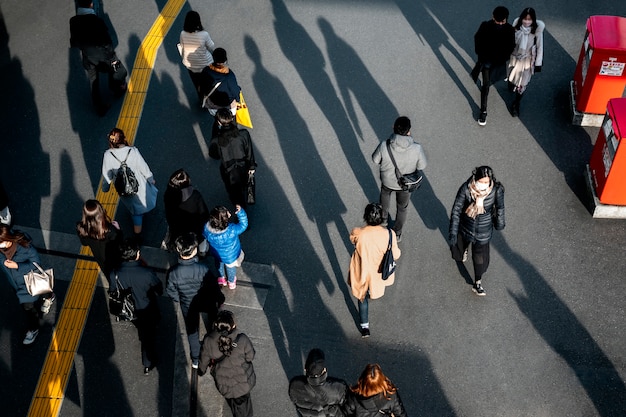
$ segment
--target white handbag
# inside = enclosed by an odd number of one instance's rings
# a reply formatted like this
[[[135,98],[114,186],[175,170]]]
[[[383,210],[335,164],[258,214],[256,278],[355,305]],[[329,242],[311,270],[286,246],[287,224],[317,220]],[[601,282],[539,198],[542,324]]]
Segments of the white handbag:
[[[53,291],[54,283],[54,274],[53,269],[44,270],[39,264],[33,262],[33,264],[36,268],[36,270],[32,270],[28,273],[24,275],[24,280],[28,291],[30,295],[35,296],[50,293]]]

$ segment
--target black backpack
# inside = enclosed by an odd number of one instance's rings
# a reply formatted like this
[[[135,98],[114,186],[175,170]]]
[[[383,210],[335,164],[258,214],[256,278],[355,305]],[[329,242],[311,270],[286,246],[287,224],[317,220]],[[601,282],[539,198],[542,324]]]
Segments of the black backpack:
[[[127,166],[126,162],[131,151],[132,151],[132,147],[128,152],[126,157],[124,161],[120,161],[111,151],[111,153],[116,160],[121,164],[116,174],[114,181],[114,186],[116,190],[120,196],[131,196],[136,194],[138,190],[138,181],[132,169]]]

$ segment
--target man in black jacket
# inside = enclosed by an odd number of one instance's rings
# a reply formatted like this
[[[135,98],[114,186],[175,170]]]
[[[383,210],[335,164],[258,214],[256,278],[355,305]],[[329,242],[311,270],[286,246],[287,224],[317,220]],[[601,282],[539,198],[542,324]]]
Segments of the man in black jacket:
[[[103,101],[99,86],[99,73],[104,72],[108,74],[109,80],[109,88],[114,94],[121,96],[127,89],[126,81],[127,71],[115,53],[107,27],[104,21],[96,15],[93,5],[92,0],[78,0],[77,15],[70,19],[71,46],[81,48],[83,65],[87,71],[91,86],[92,101],[99,115],[104,115],[107,111],[109,106]]]
[[[481,98],[481,112],[477,123],[482,126],[486,125],[487,109],[487,102],[490,86],[495,82],[506,79],[506,64],[515,46],[515,30],[507,21],[509,14],[508,9],[503,6],[499,6],[494,9],[492,20],[482,22],[474,37],[475,45],[475,51],[478,56],[478,61],[471,74],[475,82],[480,72],[482,75]]]
[[[289,386],[289,395],[300,417],[340,417],[345,416],[344,406],[347,395],[348,387],[345,381],[327,375],[324,352],[320,349],[314,348],[309,353],[305,365],[305,375],[300,375],[291,379]]]
[[[142,362],[144,369],[144,374],[148,375],[155,366],[158,360],[157,345],[157,331],[160,318],[160,313],[157,301],[157,295],[162,295],[163,291],[162,283],[153,271],[144,265],[140,257],[140,250],[135,240],[129,239],[120,245],[122,264],[119,269],[112,271],[109,292],[116,292],[118,283],[125,289],[131,288],[135,306],[135,313],[138,318],[132,322],[137,327],[142,353]]]

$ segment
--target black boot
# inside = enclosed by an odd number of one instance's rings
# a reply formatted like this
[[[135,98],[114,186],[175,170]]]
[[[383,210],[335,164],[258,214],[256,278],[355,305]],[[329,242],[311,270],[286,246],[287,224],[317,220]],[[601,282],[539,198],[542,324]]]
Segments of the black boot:
[[[522,97],[522,94],[518,93],[517,92],[511,108],[511,113],[512,117],[518,117],[519,115],[520,102]]]

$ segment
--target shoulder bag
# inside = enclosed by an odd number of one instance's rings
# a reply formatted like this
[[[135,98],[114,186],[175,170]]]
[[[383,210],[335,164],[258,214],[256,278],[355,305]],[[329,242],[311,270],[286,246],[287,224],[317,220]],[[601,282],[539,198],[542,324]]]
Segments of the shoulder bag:
[[[389,240],[387,249],[384,255],[381,263],[378,272],[382,274],[382,279],[386,280],[395,272],[396,266],[396,262],[393,257],[392,248],[392,231],[388,228],[389,236]]]
[[[53,291],[54,281],[54,274],[53,269],[44,270],[37,262],[32,262],[36,269],[31,271],[24,275],[24,279],[27,291],[31,296],[35,296],[50,293]]]
[[[387,139],[386,144],[388,152],[395,169],[395,174],[397,178],[398,183],[402,188],[403,191],[413,192],[419,188],[423,179],[423,177],[419,169],[409,174],[402,175],[398,168],[390,146],[390,141],[391,140]]]
[[[121,285],[116,272],[115,277],[117,288],[115,291],[109,292],[109,310],[111,314],[116,316],[116,321],[131,321],[136,320],[135,303],[132,293],[132,288],[125,288]]]

